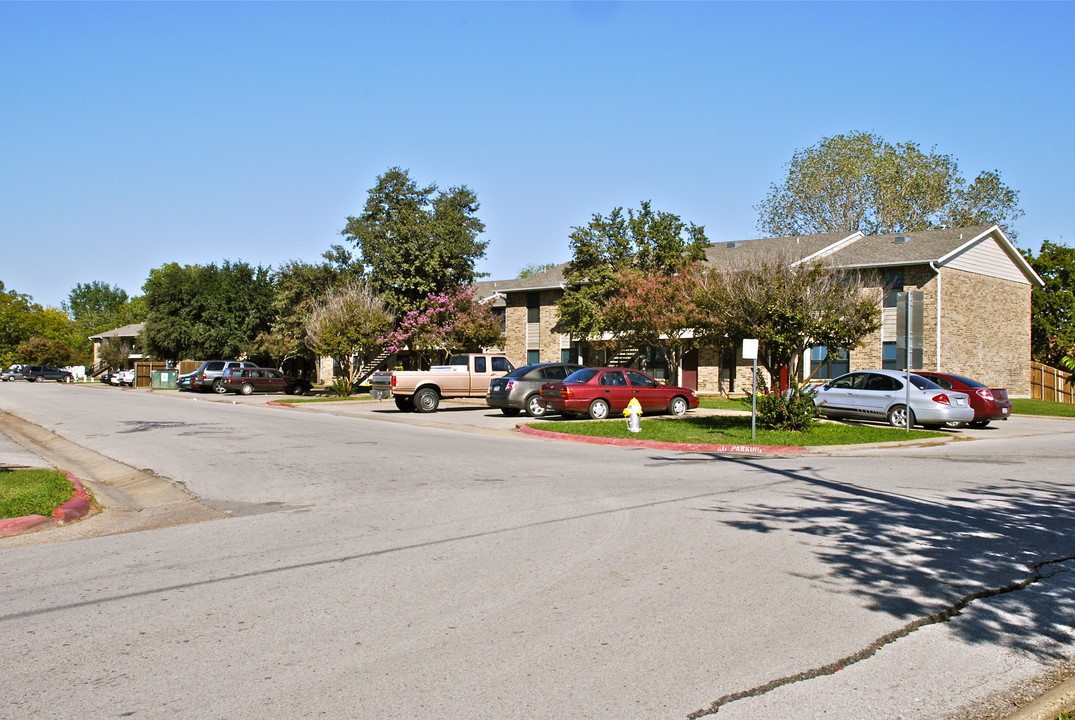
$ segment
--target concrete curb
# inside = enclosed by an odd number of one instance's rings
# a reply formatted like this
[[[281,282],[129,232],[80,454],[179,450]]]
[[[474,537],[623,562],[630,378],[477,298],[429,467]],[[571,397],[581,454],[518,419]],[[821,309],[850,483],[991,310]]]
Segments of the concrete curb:
[[[1060,713],[1075,710],[1075,678],[1070,678],[1051,690],[1045,693],[1005,718],[1005,720],[1050,720]]]
[[[63,471],[74,488],[74,493],[71,499],[57,507],[50,517],[38,515],[32,515],[16,518],[0,519],[0,538],[13,536],[75,521],[88,515],[92,505],[91,499],[80,480],[67,471]]]
[[[809,453],[808,448],[797,446],[730,445],[726,444],[682,443],[587,436],[541,430],[536,429],[528,425],[522,424],[516,426],[516,430],[522,434],[537,437],[574,442],[677,451],[748,455],[804,455]]]

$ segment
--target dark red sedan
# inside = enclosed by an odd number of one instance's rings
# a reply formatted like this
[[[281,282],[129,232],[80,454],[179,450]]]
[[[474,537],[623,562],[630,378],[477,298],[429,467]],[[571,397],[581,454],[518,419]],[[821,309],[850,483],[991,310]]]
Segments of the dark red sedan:
[[[696,392],[682,387],[664,385],[648,375],[637,370],[622,368],[583,368],[566,377],[563,381],[543,384],[541,388],[541,400],[547,409],[565,416],[588,414],[594,420],[606,419],[612,413],[618,413],[625,409],[632,399],[637,399],[642,408],[643,414],[666,412],[678,417],[698,406],[699,402]]]
[[[973,428],[984,428],[993,420],[1007,420],[1011,411],[1011,407],[1006,388],[990,388],[977,381],[957,375],[927,371],[913,371],[913,373],[929,380],[944,388],[966,393],[974,411],[974,419],[967,424]]]

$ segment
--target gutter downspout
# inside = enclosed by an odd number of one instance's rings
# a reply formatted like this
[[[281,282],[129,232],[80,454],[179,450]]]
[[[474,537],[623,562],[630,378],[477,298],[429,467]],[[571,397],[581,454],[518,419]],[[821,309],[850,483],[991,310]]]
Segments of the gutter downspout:
[[[937,281],[936,320],[936,365],[935,372],[941,372],[941,351],[942,347],[941,340],[941,310],[942,302],[940,269],[935,265],[935,261],[930,260],[928,264],[931,269],[935,272]]]

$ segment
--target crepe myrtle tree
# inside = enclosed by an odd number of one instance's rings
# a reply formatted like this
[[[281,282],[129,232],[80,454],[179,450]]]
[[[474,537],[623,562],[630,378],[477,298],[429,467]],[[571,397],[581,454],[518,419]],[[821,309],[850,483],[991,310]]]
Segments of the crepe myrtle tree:
[[[791,379],[799,377],[800,362],[808,348],[817,345],[846,350],[859,346],[865,337],[880,327],[881,289],[869,284],[863,276],[818,262],[801,263],[780,252],[753,258],[735,269],[706,268],[698,297],[699,309],[706,319],[704,334],[737,342],[751,337],[759,340],[759,360],[773,377],[779,377],[785,367]]]
[[[397,328],[381,337],[389,352],[397,353],[408,349],[416,353],[421,367],[424,357],[431,355],[444,359],[452,352],[480,351],[484,348],[502,345],[504,335],[499,319],[488,305],[478,302],[471,288],[458,287],[443,292],[427,294],[424,308],[405,313]]]

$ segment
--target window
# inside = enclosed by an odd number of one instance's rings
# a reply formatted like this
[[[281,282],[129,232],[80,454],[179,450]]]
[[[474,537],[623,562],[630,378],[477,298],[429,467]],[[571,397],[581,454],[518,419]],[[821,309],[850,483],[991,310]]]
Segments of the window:
[[[486,368],[487,368],[486,357],[482,356],[478,356],[474,358],[474,372],[479,373],[483,373],[487,371]]]
[[[599,386],[611,386],[626,387],[627,385],[626,379],[622,371],[611,371],[605,373],[599,378]]]
[[[838,377],[849,372],[849,355],[845,350],[836,348],[830,349],[820,345],[811,347],[811,370],[815,379],[826,379]]]
[[[647,387],[652,388],[656,386],[653,380],[641,373],[628,370],[627,372],[627,376],[633,387]]]
[[[884,271],[884,277],[883,284],[885,293],[884,300],[884,307],[888,308],[897,306],[897,294],[904,291],[904,273],[903,269],[890,269]]]
[[[502,332],[506,332],[506,308],[502,307],[491,307],[492,314],[497,318],[499,328]]]
[[[540,293],[527,293],[527,323],[540,323]]]
[[[491,359],[492,369],[495,372],[511,372],[514,368],[506,358],[502,357],[494,357]],[[484,368],[484,362],[485,358],[480,358]]]
[[[535,364],[540,362],[540,350],[528,350],[526,360],[527,364]]]
[[[561,349],[561,362],[566,363],[573,363],[574,361],[572,350],[568,348],[564,348],[566,349]]]
[[[900,354],[895,341],[882,342],[882,369],[888,369],[895,370],[902,369],[904,363],[900,363]]]

